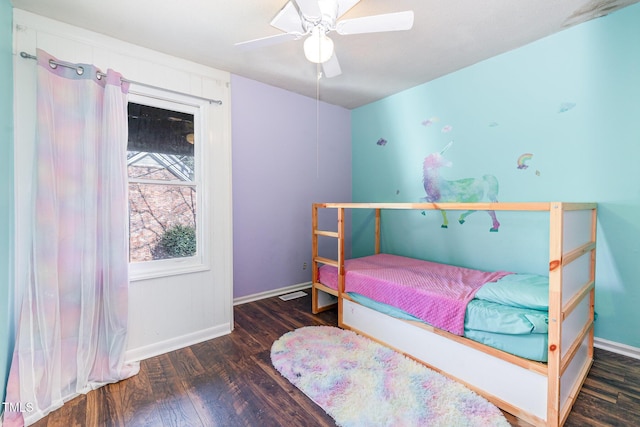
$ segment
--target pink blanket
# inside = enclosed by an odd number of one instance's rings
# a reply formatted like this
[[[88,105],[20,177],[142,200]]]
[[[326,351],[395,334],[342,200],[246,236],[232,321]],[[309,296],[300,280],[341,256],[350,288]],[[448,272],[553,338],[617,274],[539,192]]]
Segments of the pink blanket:
[[[458,335],[463,335],[466,306],[483,284],[497,280],[511,273],[505,272],[487,272],[387,254],[379,254],[345,261],[345,291],[358,293],[372,299],[401,309],[423,320],[431,325]],[[320,283],[337,290],[337,267],[325,265],[320,268],[319,275]]]

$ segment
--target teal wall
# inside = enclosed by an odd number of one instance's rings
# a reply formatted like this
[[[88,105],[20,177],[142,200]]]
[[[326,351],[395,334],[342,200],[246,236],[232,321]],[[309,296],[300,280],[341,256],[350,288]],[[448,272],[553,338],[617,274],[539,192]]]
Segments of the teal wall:
[[[12,338],[10,331],[10,294],[9,284],[13,282],[13,260],[12,256],[13,226],[13,98],[12,33],[12,7],[9,0],[0,0],[0,77],[0,138],[0,401],[4,401]]]
[[[443,149],[451,140],[454,144],[443,154],[453,165],[440,171],[445,178],[456,179],[492,174],[499,180],[499,201],[593,201],[599,203],[596,292],[596,337],[640,348],[640,192],[640,3],[606,16],[563,31],[536,42],[352,111],[353,200],[363,202],[417,202],[426,196],[422,182],[422,162],[428,154]],[[401,254],[481,268],[544,273],[548,265],[548,237],[543,229],[545,218],[537,214],[500,213],[500,232],[489,232],[491,218],[483,212],[476,213],[460,226],[451,212],[449,228],[442,229],[439,213],[392,213],[399,221],[382,220],[389,232],[383,236],[383,249]],[[371,253],[371,215],[354,216],[353,235],[353,256]],[[533,155],[518,168],[517,159],[526,152]]]

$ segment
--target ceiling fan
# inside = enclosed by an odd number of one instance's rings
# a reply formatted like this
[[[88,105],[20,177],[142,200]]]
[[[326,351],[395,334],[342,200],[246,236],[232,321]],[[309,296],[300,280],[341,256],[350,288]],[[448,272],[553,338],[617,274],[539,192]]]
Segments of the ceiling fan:
[[[333,77],[341,74],[341,69],[334,51],[334,43],[326,34],[334,31],[341,35],[407,30],[412,29],[414,18],[414,11],[405,11],[401,12],[367,16],[360,18],[337,20],[361,0],[290,0],[280,11],[269,24],[284,33],[235,44],[242,48],[253,48],[271,45],[291,40],[298,40],[305,37],[304,50],[306,58],[312,62],[322,64],[324,77]]]

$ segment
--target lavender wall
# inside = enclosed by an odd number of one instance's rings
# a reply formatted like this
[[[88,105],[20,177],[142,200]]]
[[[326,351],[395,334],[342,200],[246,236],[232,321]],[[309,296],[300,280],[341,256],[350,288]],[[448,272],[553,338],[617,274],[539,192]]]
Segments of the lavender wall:
[[[324,103],[281,89],[238,76],[232,76],[232,100],[234,279],[234,299],[311,281],[311,203],[316,202],[338,202],[351,201],[351,123],[350,110]],[[318,106],[320,129],[317,128]]]

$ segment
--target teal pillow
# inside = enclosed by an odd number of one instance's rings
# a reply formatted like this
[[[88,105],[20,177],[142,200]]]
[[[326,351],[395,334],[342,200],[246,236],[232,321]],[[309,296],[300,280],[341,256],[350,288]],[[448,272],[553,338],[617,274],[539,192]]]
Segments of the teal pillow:
[[[475,299],[469,303],[466,310],[465,323],[464,327],[465,331],[470,330],[482,331],[509,335],[548,334],[548,313],[543,311],[509,306],[483,300]]]
[[[495,282],[491,282],[484,285],[475,293],[475,298],[500,304],[522,308],[527,308],[544,311],[548,311],[548,302],[549,292],[548,277],[539,275],[529,274],[510,274]]]

